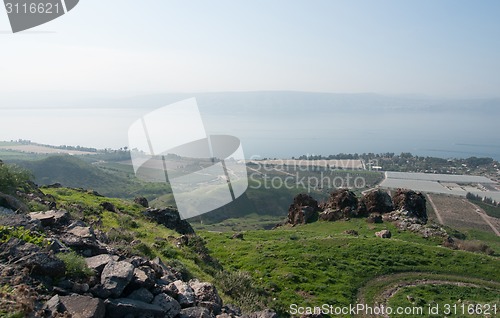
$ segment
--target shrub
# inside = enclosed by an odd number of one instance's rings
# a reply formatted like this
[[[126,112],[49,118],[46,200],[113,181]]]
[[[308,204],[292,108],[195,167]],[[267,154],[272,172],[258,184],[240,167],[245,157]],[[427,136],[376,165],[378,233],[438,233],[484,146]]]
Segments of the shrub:
[[[254,285],[252,277],[248,273],[240,271],[231,272],[225,271],[221,271],[215,277],[218,287],[223,293],[234,299],[238,306],[245,312],[249,312],[262,310],[265,306],[264,298],[265,291],[255,285]]]
[[[0,166],[0,192],[11,194],[15,194],[16,190],[26,189],[29,188],[29,182],[32,178],[31,173],[15,165],[8,165],[1,163]]]
[[[66,275],[70,277],[79,278],[87,277],[93,275],[94,273],[91,269],[87,267],[84,257],[77,254],[77,253],[73,251],[68,253],[63,253],[57,254],[57,257],[65,263],[66,269]]]
[[[177,257],[179,253],[178,252],[174,247],[167,245],[160,250],[161,255],[169,259],[175,258]]]
[[[458,241],[457,243],[457,247],[462,250],[477,253],[483,253],[489,255],[493,255],[494,251],[486,244],[482,242],[476,241]]]
[[[34,244],[39,246],[44,247],[48,245],[48,243],[43,235],[36,232],[33,232],[22,227],[0,226],[0,243],[4,243],[8,241],[12,238],[17,238],[26,242]]]
[[[134,252],[141,255],[152,259],[153,258],[156,256],[152,249],[146,244],[144,243],[140,243],[138,244],[132,248],[132,252]]]

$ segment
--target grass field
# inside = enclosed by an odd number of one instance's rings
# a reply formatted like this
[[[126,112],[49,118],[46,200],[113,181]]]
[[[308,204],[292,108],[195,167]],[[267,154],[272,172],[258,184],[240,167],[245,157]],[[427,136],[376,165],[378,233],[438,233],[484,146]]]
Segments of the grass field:
[[[454,251],[438,246],[440,240],[420,238],[409,232],[399,232],[390,224],[368,224],[362,220],[354,219],[349,221],[332,223],[322,222],[291,228],[282,228],[270,231],[249,231],[244,234],[244,240],[231,239],[231,233],[201,232],[213,256],[219,259],[226,270],[249,272],[260,285],[270,294],[270,298],[274,299],[273,306],[286,313],[291,303],[303,306],[320,306],[325,303],[342,306],[356,303],[358,290],[371,280],[380,276],[403,272],[438,273],[498,281],[498,267],[500,263],[499,258],[459,251]],[[386,240],[376,239],[373,232],[385,228],[392,230],[393,238]],[[355,237],[342,233],[350,229],[358,230],[359,236]],[[500,242],[496,237],[490,235],[490,239]],[[495,250],[498,256],[500,250]]]

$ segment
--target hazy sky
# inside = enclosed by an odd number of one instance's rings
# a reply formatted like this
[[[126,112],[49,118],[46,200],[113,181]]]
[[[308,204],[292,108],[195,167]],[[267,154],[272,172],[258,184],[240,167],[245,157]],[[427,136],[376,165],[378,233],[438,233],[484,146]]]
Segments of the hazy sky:
[[[454,97],[485,97],[500,96],[500,1],[422,0],[413,1],[253,0],[180,0],[176,1],[158,0],[81,0],[78,6],[63,17],[23,33],[11,34],[6,11],[0,10],[0,94],[52,91],[86,91],[123,96],[156,92],[284,90],[335,92],[370,92],[386,94],[419,94]]]

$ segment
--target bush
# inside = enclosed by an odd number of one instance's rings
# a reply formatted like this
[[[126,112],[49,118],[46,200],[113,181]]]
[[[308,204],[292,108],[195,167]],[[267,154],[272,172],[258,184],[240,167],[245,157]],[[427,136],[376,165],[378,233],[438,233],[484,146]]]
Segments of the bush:
[[[15,165],[7,165],[0,162],[0,192],[8,194],[15,194],[16,190],[21,190],[29,188],[29,182],[32,178],[31,173]]]
[[[177,257],[179,253],[174,247],[167,245],[160,250],[160,251],[161,254],[168,259],[178,258]]]
[[[248,273],[240,271],[233,272],[221,271],[216,276],[217,287],[225,294],[231,297],[244,312],[250,312],[262,310],[266,306],[264,300],[265,291],[254,285],[252,277]]]
[[[147,245],[144,243],[139,243],[139,244],[135,246],[132,248],[132,252],[139,254],[142,256],[143,256],[147,257],[151,259],[155,257],[156,256],[152,249]]]
[[[458,248],[462,250],[477,253],[483,253],[489,255],[493,255],[494,251],[486,244],[482,242],[476,241],[458,241],[457,244]]]
[[[17,238],[26,242],[37,245],[41,247],[44,247],[48,245],[48,243],[43,235],[36,232],[32,232],[22,227],[0,226],[0,243],[4,243],[8,241],[12,238]]]
[[[84,257],[77,254],[77,253],[73,251],[68,253],[63,253],[57,254],[57,257],[65,263],[66,269],[66,275],[70,277],[77,278],[81,278],[90,276],[94,274],[93,270],[87,267]]]

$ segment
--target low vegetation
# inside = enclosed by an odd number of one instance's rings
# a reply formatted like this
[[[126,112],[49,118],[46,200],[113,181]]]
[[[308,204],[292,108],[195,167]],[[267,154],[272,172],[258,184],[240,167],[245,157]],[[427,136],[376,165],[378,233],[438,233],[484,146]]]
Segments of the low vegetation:
[[[16,165],[8,165],[0,161],[0,192],[8,194],[14,194],[18,190],[27,190],[31,188],[29,182],[31,178],[31,173],[24,169],[23,169]]]
[[[24,241],[25,242],[34,244],[43,247],[47,246],[48,244],[43,235],[39,233],[32,231],[28,230],[23,227],[0,226],[0,243],[8,242],[12,238],[16,238]]]
[[[272,300],[271,305],[286,314],[291,303],[295,303],[304,306],[319,306],[325,303],[335,305],[347,305],[356,303],[357,291],[369,281],[381,275],[389,275],[402,272],[440,273],[498,281],[497,269],[500,264],[498,257],[500,251],[496,251],[495,257],[485,255],[447,249],[440,246],[441,241],[436,239],[425,239],[408,232],[399,232],[390,224],[369,224],[361,220],[353,219],[349,221],[331,222],[320,222],[291,228],[287,227],[271,231],[249,231],[244,233],[243,239],[232,239],[232,233],[222,233],[204,232],[200,234],[206,241],[211,254],[218,259],[226,271],[241,271],[249,273],[260,288],[264,289]],[[374,232],[388,228],[393,234],[392,239],[380,239],[375,237]],[[347,235],[347,230],[355,230],[359,236]]]
[[[66,270],[66,275],[70,278],[79,278],[88,277],[92,275],[94,271],[87,267],[84,257],[79,255],[72,251],[68,253],[61,253],[57,254],[57,257],[64,262]]]

